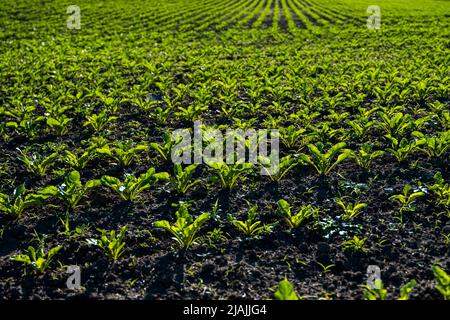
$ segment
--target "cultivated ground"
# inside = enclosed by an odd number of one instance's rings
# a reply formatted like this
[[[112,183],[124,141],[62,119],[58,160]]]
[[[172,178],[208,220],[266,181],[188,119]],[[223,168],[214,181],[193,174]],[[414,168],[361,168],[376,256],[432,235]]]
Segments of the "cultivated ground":
[[[260,299],[273,298],[273,292],[285,277],[293,284],[299,298],[364,299],[371,295],[365,286],[368,265],[378,266],[390,300],[400,296],[400,287],[415,279],[411,299],[442,299],[450,296],[449,284],[436,288],[436,265],[449,273],[450,217],[450,114],[449,109],[450,65],[450,1],[362,0],[166,0],[41,1],[3,0],[0,4],[0,288],[2,299]],[[279,129],[282,177],[260,176],[260,165],[217,168],[202,164],[177,173],[170,159],[171,144],[163,137],[177,129],[192,128],[194,120],[201,120],[205,129]],[[179,215],[210,218],[199,226],[196,243],[189,244],[188,229],[176,234],[186,245],[186,250],[155,222],[165,220],[174,223]],[[73,290],[66,287],[68,265],[81,268],[81,289]],[[381,11],[381,29],[367,28],[368,6],[377,5]],[[81,28],[67,29],[67,18],[76,27],[76,11],[66,12],[70,4],[80,7]],[[236,179],[235,185],[226,184],[226,178]],[[289,219],[287,205],[296,218]],[[148,173],[134,184],[133,178]],[[248,220],[248,212],[257,214]]]

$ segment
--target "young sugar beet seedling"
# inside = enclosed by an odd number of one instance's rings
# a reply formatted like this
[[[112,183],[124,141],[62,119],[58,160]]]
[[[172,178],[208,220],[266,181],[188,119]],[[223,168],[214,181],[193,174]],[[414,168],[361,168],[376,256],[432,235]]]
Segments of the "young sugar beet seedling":
[[[19,111],[16,109],[12,109],[4,112],[5,115],[15,118],[15,119],[6,123],[6,127],[13,129],[17,134],[27,136],[25,137],[33,138],[37,135],[40,124],[42,122],[46,119],[42,116],[38,116],[34,113],[35,107],[31,106]],[[15,112],[18,111],[18,113]]]
[[[206,236],[203,239],[202,244],[206,246],[209,249],[219,250],[222,253],[224,253],[224,248],[220,246],[222,244],[229,239],[225,236],[223,231],[219,228],[216,228],[211,231],[207,232]]]
[[[343,212],[342,219],[345,220],[352,220],[361,214],[361,210],[368,205],[364,203],[354,203],[356,204],[350,203],[346,204],[341,200],[343,199],[338,199],[336,203],[342,208]]]
[[[92,189],[101,185],[100,180],[92,180],[88,181],[83,185],[81,181],[81,177],[79,171],[73,171],[65,177],[63,184],[57,187],[50,187],[46,188],[46,194],[56,196],[63,201],[66,206],[70,209],[74,209],[78,204],[81,199]]]
[[[105,107],[104,111],[108,110],[109,111],[112,113],[116,113],[117,111],[117,106],[118,100],[112,96],[110,95],[104,95],[99,89],[99,87],[97,87],[97,88],[93,94],[92,95],[98,98],[100,98],[99,99]],[[113,88],[112,94],[115,90]]]
[[[399,203],[401,206],[399,211],[400,215],[398,219],[402,224],[403,220],[403,212],[413,212],[415,209],[415,203],[416,199],[425,195],[425,193],[421,191],[418,191],[410,193],[412,189],[412,185],[405,185],[403,188],[403,192],[404,193],[391,196],[389,199]]]
[[[286,223],[290,229],[295,229],[299,227],[306,220],[310,217],[317,214],[319,210],[314,208],[312,205],[306,205],[301,207],[299,211],[295,214],[291,213],[291,208],[288,202],[282,199],[278,201],[278,208],[277,213]]]
[[[159,124],[166,124],[169,117],[169,116],[173,114],[174,107],[170,105],[167,106],[169,107],[164,108],[160,106],[156,107],[150,114],[150,117],[154,119]],[[166,101],[166,99],[163,100]]]
[[[324,122],[319,125],[313,126],[312,125],[313,132],[311,133],[311,137],[314,137],[319,141],[317,145],[322,153],[322,151],[324,150],[320,149],[324,147],[320,146],[321,143],[324,146],[329,144],[332,139],[339,135],[341,135],[340,141],[341,140],[343,139],[341,138],[346,136],[345,131],[346,130],[342,128],[334,129],[330,128],[329,122]]]
[[[278,154],[273,151],[269,157],[258,156],[258,160],[262,167],[265,171],[270,180],[273,182],[279,183],[285,176],[288,172],[298,164],[298,160],[291,155],[286,156],[278,159]]]
[[[386,151],[393,155],[396,159],[398,162],[402,162],[406,160],[410,153],[416,149],[418,145],[418,142],[416,141],[409,142],[406,138],[402,138],[400,141],[390,135],[386,135],[386,137],[391,143],[391,148],[386,148]]]
[[[47,117],[46,123],[48,127],[52,130],[59,136],[65,135],[68,132],[69,128],[69,124],[73,119],[66,116],[67,115],[61,114],[55,114],[55,115]]]
[[[97,149],[96,151],[98,154],[102,154],[107,155],[112,158],[115,159],[122,168],[125,168],[131,165],[131,164],[138,154],[139,153],[148,150],[148,146],[144,144],[133,146],[129,143],[117,143],[115,148],[110,148],[107,144],[105,147]]]
[[[185,194],[188,190],[196,185],[201,183],[201,180],[197,180],[191,181],[193,173],[194,173],[197,166],[198,165],[192,164],[183,169],[181,164],[175,164],[174,167],[174,174],[175,180],[173,184],[175,189],[181,194]]]
[[[3,212],[7,215],[15,219],[19,219],[22,215],[25,209],[31,207],[36,206],[42,204],[46,200],[51,197],[51,193],[49,194],[46,189],[44,189],[36,194],[28,193],[26,189],[24,183],[16,188],[11,196],[1,193],[0,194],[0,212]]]
[[[101,136],[92,136],[86,141],[87,145],[87,151],[89,151],[96,155],[96,151],[99,149],[106,148],[108,145],[108,140],[105,138]]]
[[[356,161],[358,165],[359,166],[364,169],[369,170],[372,166],[374,160],[381,157],[386,153],[382,150],[372,151],[372,146],[369,144],[365,143],[359,150],[356,154],[356,152],[352,151],[351,155]]]
[[[398,137],[403,135],[405,131],[409,130],[413,125],[413,120],[410,115],[399,112],[392,115],[384,112],[379,112],[379,114],[381,121],[378,122],[378,126],[382,129],[389,135],[393,137]]]
[[[45,252],[44,247],[44,243],[45,242],[41,241],[37,248],[30,246],[26,249],[24,253],[13,256],[11,259],[15,261],[20,262],[26,267],[30,267],[35,271],[39,273],[44,273],[49,266],[51,261],[54,256],[62,247],[58,246],[52,248]]]
[[[375,279],[373,283],[373,288],[372,288],[368,285],[366,285],[362,286],[364,290],[363,294],[365,299],[368,300],[386,300],[388,291],[384,288],[384,285],[381,279]]]
[[[319,265],[321,268],[322,273],[325,274],[331,272],[331,269],[336,266],[334,265],[336,264],[330,264],[326,265],[321,263],[321,262],[316,261],[317,265]]]
[[[187,107],[183,107],[179,106],[177,109],[179,110],[174,114],[181,120],[184,120],[189,122],[193,122],[195,120],[201,119],[201,114],[209,108],[205,105],[203,105],[198,102],[196,102],[196,103],[188,105]]]
[[[325,119],[329,120],[330,123],[334,125],[338,125],[343,122],[348,118],[350,114],[347,112],[337,112],[330,108],[329,113],[325,118]]]
[[[1,121],[0,122],[0,140],[1,138],[4,142],[8,142],[12,139],[11,138],[7,131],[8,128],[6,123]],[[1,116],[1,112],[0,110],[0,114]]]
[[[118,119],[118,117],[114,116],[110,116],[106,110],[104,110],[97,114],[87,115],[86,118],[87,119],[83,125],[84,126],[91,126],[94,130],[97,133],[101,132],[107,125]]]
[[[361,239],[356,236],[355,235],[352,239],[345,241],[341,243],[341,248],[342,246],[343,250],[353,252],[351,253],[363,252],[367,250],[365,246],[366,237],[362,238]]]
[[[115,230],[108,231],[103,229],[97,229],[101,234],[100,238],[95,241],[96,245],[102,249],[112,261],[117,261],[121,255],[122,256],[125,251],[124,246],[125,248],[125,243],[124,239],[127,229],[127,225],[120,227],[120,231],[117,235]]]
[[[255,127],[256,121],[257,120],[256,118],[246,119],[242,119],[234,117],[233,119],[234,125],[237,129],[242,129],[240,130],[246,131],[251,129]],[[244,110],[243,113],[245,112]]]
[[[183,250],[188,250],[192,245],[196,244],[198,239],[199,239],[197,235],[203,225],[208,221],[210,217],[210,213],[203,213],[195,219],[190,213],[189,215],[188,209],[186,205],[181,205],[177,211],[176,216],[177,220],[172,225],[168,220],[163,220],[155,222],[154,225],[157,228],[161,228],[171,233],[176,241]]]
[[[440,116],[437,114],[436,117],[441,124],[444,129],[446,130],[450,130],[450,111],[446,110],[445,111],[444,110]]]
[[[72,230],[70,225],[69,218],[69,213],[67,210],[60,218],[59,216],[59,221],[62,227],[63,227],[63,231],[60,233],[70,238],[77,238],[81,237],[85,235],[89,228],[89,226],[85,224],[80,226],[78,226],[73,229]]]
[[[420,117],[419,118],[414,120],[413,123],[413,127],[416,131],[420,132],[420,130],[424,130],[430,123],[433,119],[434,117],[430,115],[426,116]],[[411,106],[411,111],[416,114],[420,114],[424,112],[424,109],[421,107],[417,105],[415,106]]]
[[[299,298],[296,292],[295,291],[294,286],[285,276],[285,279],[280,282],[276,291],[274,294],[275,299],[278,300],[299,300]]]
[[[295,151],[301,150],[304,146],[311,138],[311,137],[305,134],[306,130],[304,129],[298,129],[298,130],[292,125],[286,128],[280,128],[279,136],[282,143],[290,150],[297,150]]]
[[[428,188],[432,191],[433,191],[436,196],[438,201],[438,205],[444,208],[448,215],[450,216],[450,184],[446,183],[445,182],[440,172],[437,172],[434,176],[435,184],[431,185],[428,185]]]
[[[363,140],[368,133],[373,127],[374,122],[369,120],[367,117],[362,117],[357,120],[348,120],[346,123],[350,125],[353,128],[352,133],[357,136],[356,137]]]
[[[218,180],[223,189],[229,191],[233,188],[238,180],[242,178],[243,173],[249,173],[253,168],[253,164],[249,163],[241,163],[229,164],[229,165],[224,162],[209,162],[208,166],[215,170],[216,173],[215,180]]]
[[[387,300],[388,292],[384,287],[384,285],[381,279],[377,279],[373,281],[373,286],[365,285],[362,286],[364,290],[364,298],[367,300]],[[400,296],[395,300],[409,300],[412,289],[416,286],[417,282],[414,279],[401,287],[400,292]]]
[[[69,165],[70,168],[81,171],[82,170],[87,166],[88,162],[95,158],[96,154],[96,152],[92,149],[88,149],[88,150],[84,152],[80,155],[78,157],[78,155],[67,150],[64,151],[63,160],[65,162]]]
[[[41,177],[45,175],[50,166],[54,165],[57,160],[59,156],[57,152],[53,153],[46,157],[40,155],[35,153],[31,155],[31,156],[25,153],[21,150],[17,148],[21,155],[17,158],[25,164],[29,172]]]
[[[449,275],[442,269],[439,266],[435,265],[431,268],[434,274],[436,283],[436,288],[442,295],[445,301],[446,300],[450,300],[450,275]]]
[[[319,175],[324,176],[329,174],[333,169],[337,165],[342,162],[346,159],[351,156],[351,150],[345,149],[346,143],[342,142],[334,145],[326,152],[324,150],[324,145],[320,142],[316,145],[309,144],[308,146],[311,156],[302,153],[299,158],[310,164],[315,168]]]
[[[228,215],[228,220],[246,236],[251,237],[271,232],[273,225],[264,225],[261,220],[257,220],[257,206],[252,206],[248,212],[246,220],[239,220],[234,218],[230,215]]]
[[[432,137],[427,136],[420,132],[416,131],[411,134],[417,139],[418,149],[426,154],[431,158],[440,158],[444,156],[446,152],[450,149],[450,131],[442,132],[436,136]]]
[[[443,242],[446,246],[450,246],[450,233],[445,234],[444,232],[441,236],[442,236]]]
[[[219,198],[217,198],[212,209],[210,213],[210,216],[211,220],[218,221],[219,221],[220,217],[219,215],[219,211],[222,211],[219,208]]]
[[[163,136],[163,142],[161,145],[157,143],[151,143],[150,146],[156,150],[166,162],[170,161],[171,159],[172,153],[172,149],[182,140],[181,136],[178,141],[173,140],[170,134],[171,133],[165,132]]]
[[[120,180],[114,177],[108,176],[104,176],[101,178],[101,182],[103,185],[111,188],[119,194],[122,200],[127,201],[134,201],[139,194],[143,191],[151,187],[159,181],[167,181],[170,177],[167,172],[155,173],[155,168],[150,168],[146,173],[142,174],[138,177],[131,175],[126,175],[124,181],[120,181]]]

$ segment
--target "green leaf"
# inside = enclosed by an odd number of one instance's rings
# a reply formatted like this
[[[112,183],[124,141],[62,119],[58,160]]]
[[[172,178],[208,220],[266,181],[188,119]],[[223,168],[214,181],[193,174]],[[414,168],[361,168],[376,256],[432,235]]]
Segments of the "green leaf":
[[[121,184],[119,183],[121,183],[119,179],[114,177],[108,176],[103,176],[100,181],[101,181],[102,184],[106,186],[111,187],[116,186]]]
[[[58,188],[54,186],[49,186],[39,191],[39,195],[41,195],[45,197],[49,197],[57,195],[59,192]]]
[[[13,198],[15,199],[22,196],[26,191],[25,184],[23,184],[19,185],[14,191],[13,194]]]
[[[100,186],[102,184],[100,180],[96,179],[95,180],[91,180],[87,182],[86,181],[85,188],[87,190],[89,190],[96,187]]]
[[[280,282],[278,286],[278,288],[274,295],[275,295],[276,300],[299,300],[299,299],[294,289],[294,286],[286,278]]]

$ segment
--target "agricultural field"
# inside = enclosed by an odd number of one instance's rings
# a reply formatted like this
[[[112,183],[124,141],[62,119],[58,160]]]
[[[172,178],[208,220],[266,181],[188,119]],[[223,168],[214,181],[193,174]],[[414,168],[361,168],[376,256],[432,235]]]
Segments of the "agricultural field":
[[[394,299],[435,300],[450,298],[450,0],[107,0],[91,1],[1,0],[0,9],[0,299],[312,299]],[[203,133],[197,147],[213,149],[224,143],[211,133],[229,130],[268,132],[268,140],[277,142],[270,155],[259,155],[254,163],[209,161],[174,163],[179,140],[174,139],[173,132]],[[249,155],[254,141],[236,139]],[[195,148],[177,150],[191,156]]]

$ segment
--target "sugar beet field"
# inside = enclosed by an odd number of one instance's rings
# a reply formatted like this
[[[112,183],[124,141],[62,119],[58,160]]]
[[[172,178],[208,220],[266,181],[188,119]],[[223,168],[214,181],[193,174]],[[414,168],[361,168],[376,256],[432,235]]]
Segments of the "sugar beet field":
[[[450,1],[446,0],[153,0],[49,1],[1,0],[0,5],[0,299],[193,299],[218,300],[263,299],[450,300]]]

